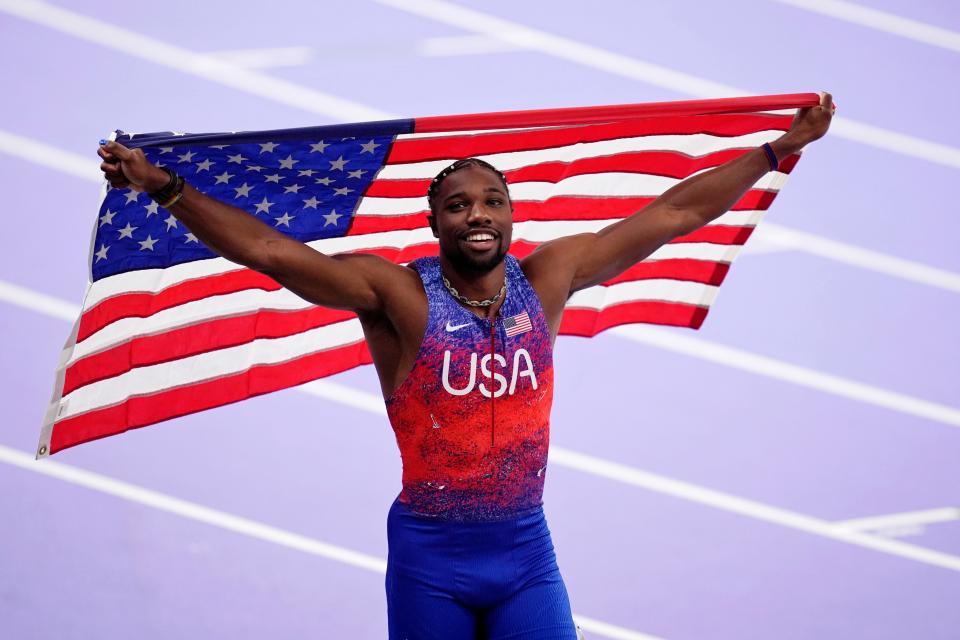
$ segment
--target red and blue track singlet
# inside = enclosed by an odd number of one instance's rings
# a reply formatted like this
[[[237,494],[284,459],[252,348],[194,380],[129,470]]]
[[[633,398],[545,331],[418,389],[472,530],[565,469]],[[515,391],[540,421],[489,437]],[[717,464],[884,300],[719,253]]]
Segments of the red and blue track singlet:
[[[423,282],[429,305],[427,328],[412,371],[385,404],[398,443],[403,464],[403,487],[398,501],[416,514],[461,521],[498,520],[533,510],[541,505],[549,439],[549,419],[553,389],[552,346],[548,327],[539,300],[514,256],[505,257],[507,293],[497,316],[492,323],[462,307],[443,286],[438,257],[422,258],[413,263]]]

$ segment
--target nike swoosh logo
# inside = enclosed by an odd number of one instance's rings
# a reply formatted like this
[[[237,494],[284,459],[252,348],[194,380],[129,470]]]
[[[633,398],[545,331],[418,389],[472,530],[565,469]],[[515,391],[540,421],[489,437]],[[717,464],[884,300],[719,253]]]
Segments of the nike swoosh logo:
[[[461,324],[457,325],[452,325],[448,322],[446,325],[446,332],[453,332],[463,328],[469,326],[470,323]]]

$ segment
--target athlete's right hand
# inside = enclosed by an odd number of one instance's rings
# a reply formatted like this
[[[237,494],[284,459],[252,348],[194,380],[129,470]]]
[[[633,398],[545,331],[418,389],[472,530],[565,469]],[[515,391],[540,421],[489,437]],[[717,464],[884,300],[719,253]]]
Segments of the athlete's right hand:
[[[140,149],[130,149],[115,141],[109,141],[98,148],[98,154],[103,160],[100,167],[111,186],[115,188],[131,188],[137,191],[146,192],[151,192],[159,190],[169,182],[168,174],[151,163]]]

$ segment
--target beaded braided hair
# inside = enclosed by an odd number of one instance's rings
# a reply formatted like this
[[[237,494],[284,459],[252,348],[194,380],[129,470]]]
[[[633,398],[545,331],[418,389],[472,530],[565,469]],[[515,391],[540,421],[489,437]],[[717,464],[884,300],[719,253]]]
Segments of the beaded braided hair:
[[[500,178],[507,193],[509,200],[509,190],[506,177],[502,172],[487,162],[478,158],[469,157],[464,159],[458,160],[444,169],[432,180],[428,189],[428,202],[431,213],[434,211],[434,200],[443,181],[451,174],[457,171],[470,166],[477,166],[485,168],[491,171]]]

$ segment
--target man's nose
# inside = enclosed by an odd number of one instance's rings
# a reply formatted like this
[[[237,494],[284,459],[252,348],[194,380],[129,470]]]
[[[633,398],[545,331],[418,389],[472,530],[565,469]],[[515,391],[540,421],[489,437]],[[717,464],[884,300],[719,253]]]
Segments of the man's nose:
[[[467,221],[471,224],[477,224],[490,221],[490,215],[486,208],[483,204],[478,202],[479,203],[473,203],[470,208]]]

